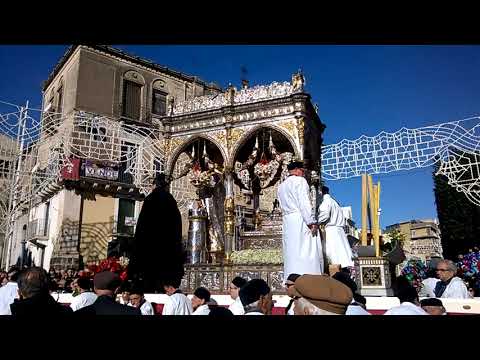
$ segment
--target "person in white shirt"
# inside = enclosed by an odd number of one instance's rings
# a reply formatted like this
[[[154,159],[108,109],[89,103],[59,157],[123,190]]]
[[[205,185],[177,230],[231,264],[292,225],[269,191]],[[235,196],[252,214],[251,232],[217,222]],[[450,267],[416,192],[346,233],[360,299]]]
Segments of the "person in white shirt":
[[[239,296],[244,307],[245,313],[244,315],[270,315],[273,307],[273,303],[271,290],[267,283],[262,279],[252,279],[245,284],[239,291]]]
[[[239,296],[239,292],[240,288],[244,286],[247,282],[245,279],[238,276],[234,278],[230,284],[229,292],[231,297],[234,301],[229,307],[228,309],[235,315],[244,315],[244,309]]]
[[[210,311],[208,304],[210,301],[211,296],[209,291],[205,288],[204,287],[200,287],[195,290],[191,301],[193,310],[192,316],[193,315],[207,315],[211,312]]]
[[[0,315],[12,315],[11,311],[10,306],[14,301],[14,300],[19,298],[17,280],[19,273],[20,269],[13,265],[8,271],[7,278],[8,276],[8,281],[5,285],[0,288]]]
[[[420,298],[421,297],[435,297],[435,295],[434,290],[436,285],[439,280],[436,273],[436,269],[435,268],[431,269],[427,272],[427,278],[422,281],[419,293]]]
[[[325,224],[325,251],[329,267],[338,269],[352,267],[354,264],[352,259],[353,255],[344,228],[346,222],[341,208],[337,202],[330,196],[328,187],[323,186],[321,190],[323,197],[318,210],[318,224]]]
[[[152,304],[145,299],[143,290],[139,287],[137,286],[133,286],[130,292],[130,302],[132,306],[140,309],[142,315],[155,315],[155,313]]]
[[[394,286],[394,295],[399,298],[401,305],[393,307],[384,313],[384,315],[429,315],[420,306],[417,290],[412,286],[404,276],[399,276],[396,280]]]
[[[284,268],[284,278],[288,277],[291,273],[304,274],[322,274],[324,263],[321,240],[318,234],[318,227],[312,211],[312,207],[309,196],[310,192],[309,186],[304,176],[305,170],[303,166],[303,162],[295,161],[287,165],[289,176],[280,184],[277,195],[282,212],[282,222],[283,230],[282,245]]]
[[[92,304],[96,301],[97,297],[95,293],[91,291],[92,287],[92,282],[89,278],[81,277],[76,280],[76,283],[79,289],[80,294],[74,297],[70,306],[74,312],[84,307],[88,306]]]
[[[164,306],[162,311],[162,315],[191,315],[193,311],[191,301],[183,294],[179,288],[180,282],[176,282],[171,281],[170,285],[168,283],[164,285],[164,291],[169,297]]]
[[[455,263],[450,260],[442,260],[438,262],[436,270],[439,280],[436,284],[434,289],[435,297],[440,298],[446,298],[467,299],[471,298],[469,291],[463,280],[455,276],[457,272],[457,267]]]

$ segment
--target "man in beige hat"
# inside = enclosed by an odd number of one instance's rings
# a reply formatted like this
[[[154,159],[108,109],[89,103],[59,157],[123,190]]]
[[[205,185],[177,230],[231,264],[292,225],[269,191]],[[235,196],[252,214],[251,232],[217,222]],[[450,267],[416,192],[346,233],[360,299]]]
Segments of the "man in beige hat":
[[[293,291],[295,299],[294,315],[345,315],[348,306],[351,302],[353,297],[352,291],[344,284],[326,275],[303,275],[296,279]]]

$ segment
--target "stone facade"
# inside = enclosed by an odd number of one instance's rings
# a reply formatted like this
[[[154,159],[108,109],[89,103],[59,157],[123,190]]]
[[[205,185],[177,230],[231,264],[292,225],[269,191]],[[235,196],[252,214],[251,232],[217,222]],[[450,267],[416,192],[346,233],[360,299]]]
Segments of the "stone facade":
[[[387,226],[386,231],[397,229],[403,234],[405,235],[405,239],[403,248],[407,258],[417,258],[426,261],[433,257],[443,256],[443,252],[441,242],[441,235],[437,220],[425,219],[427,220],[414,220]]]

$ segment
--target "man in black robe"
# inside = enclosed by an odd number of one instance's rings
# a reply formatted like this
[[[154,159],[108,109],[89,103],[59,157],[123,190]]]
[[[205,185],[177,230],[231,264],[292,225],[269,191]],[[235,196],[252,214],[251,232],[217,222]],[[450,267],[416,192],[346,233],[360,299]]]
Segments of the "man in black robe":
[[[168,184],[164,174],[159,174],[154,182],[155,188],[145,199],[137,223],[128,272],[129,278],[142,283],[146,292],[163,292],[163,283],[180,282],[184,274],[185,255],[182,243],[182,226],[181,215],[175,199],[168,191]]]

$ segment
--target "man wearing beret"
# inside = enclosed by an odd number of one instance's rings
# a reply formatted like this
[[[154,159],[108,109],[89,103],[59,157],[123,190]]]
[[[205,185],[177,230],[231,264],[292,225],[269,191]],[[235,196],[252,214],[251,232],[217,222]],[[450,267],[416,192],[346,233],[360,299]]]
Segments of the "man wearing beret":
[[[279,186],[278,193],[278,198],[282,211],[284,278],[286,278],[291,274],[321,274],[323,269],[323,257],[321,241],[318,235],[318,228],[312,212],[312,207],[309,196],[309,187],[307,182],[304,177],[304,173],[303,162],[295,161],[286,166],[290,174],[285,181]]]
[[[91,305],[85,307],[75,312],[75,314],[84,315],[141,315],[141,309],[117,303],[115,298],[118,290],[121,284],[121,280],[118,274],[108,271],[104,271],[96,274],[93,281],[94,285],[94,290],[97,296],[97,300]]]
[[[308,275],[303,275],[296,279],[293,289],[293,293],[295,300],[294,315],[344,315],[353,298],[353,294],[349,287],[338,281],[326,275]]]

